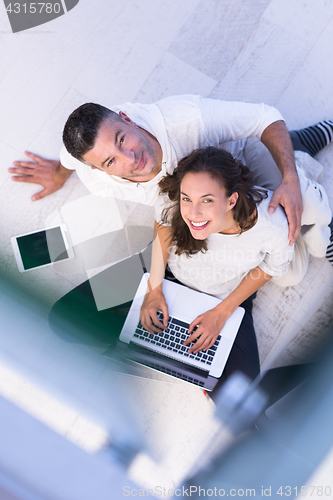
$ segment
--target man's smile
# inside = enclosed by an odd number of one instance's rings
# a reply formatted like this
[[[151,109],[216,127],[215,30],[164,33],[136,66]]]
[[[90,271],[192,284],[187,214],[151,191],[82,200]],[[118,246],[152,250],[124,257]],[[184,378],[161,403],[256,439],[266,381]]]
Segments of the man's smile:
[[[138,172],[143,169],[146,163],[145,161],[144,152],[142,152],[137,164],[137,165],[133,171],[134,172]]]

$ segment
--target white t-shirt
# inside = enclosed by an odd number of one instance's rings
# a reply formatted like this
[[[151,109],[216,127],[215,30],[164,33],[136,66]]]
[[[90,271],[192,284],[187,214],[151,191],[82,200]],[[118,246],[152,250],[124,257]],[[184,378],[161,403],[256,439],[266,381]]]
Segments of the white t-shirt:
[[[168,262],[170,269],[178,280],[190,287],[224,299],[234,290],[251,270],[258,266],[266,273],[272,276],[280,276],[287,272],[289,264],[293,256],[293,247],[289,247],[287,219],[282,208],[278,207],[274,214],[268,214],[268,206],[273,192],[268,191],[269,196],[258,205],[258,218],[256,223],[250,230],[238,235],[226,235],[218,233],[210,235],[207,239],[207,245],[208,249],[206,253],[199,252],[188,257],[184,253],[180,256],[175,254],[175,245],[171,250]],[[167,205],[167,203],[159,203],[155,210],[155,218],[159,223],[161,219],[161,210]]]
[[[260,139],[263,131],[272,123],[283,118],[275,108],[262,104],[223,101],[192,95],[184,95],[165,98],[153,104],[126,103],[112,108],[116,112],[123,111],[139,126],[154,135],[162,148],[162,170],[155,178],[147,182],[137,183],[93,169],[72,157],[63,146],[60,155],[60,161],[65,168],[77,171],[79,178],[93,194],[104,197],[109,196],[153,206],[158,196],[158,182],[167,172],[172,173],[179,160],[190,153],[195,149],[208,146],[220,146],[232,153],[234,157],[243,160],[242,153],[246,138],[255,136]]]

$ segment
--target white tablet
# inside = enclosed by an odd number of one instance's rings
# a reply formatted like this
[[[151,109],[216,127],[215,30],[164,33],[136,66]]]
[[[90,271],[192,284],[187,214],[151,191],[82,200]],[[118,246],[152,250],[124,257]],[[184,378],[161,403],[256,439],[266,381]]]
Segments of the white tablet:
[[[38,231],[11,237],[11,241],[19,271],[22,272],[50,265],[54,263],[74,258],[74,252],[70,240],[66,224],[61,224],[57,226],[48,228]]]

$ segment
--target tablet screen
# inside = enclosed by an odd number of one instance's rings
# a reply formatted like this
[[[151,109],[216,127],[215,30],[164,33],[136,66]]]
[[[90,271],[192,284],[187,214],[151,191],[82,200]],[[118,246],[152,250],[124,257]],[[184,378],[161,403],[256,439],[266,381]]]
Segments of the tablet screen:
[[[69,257],[60,227],[53,228],[22,236],[17,237],[17,242],[20,252],[24,268],[26,270],[45,265],[66,259]]]

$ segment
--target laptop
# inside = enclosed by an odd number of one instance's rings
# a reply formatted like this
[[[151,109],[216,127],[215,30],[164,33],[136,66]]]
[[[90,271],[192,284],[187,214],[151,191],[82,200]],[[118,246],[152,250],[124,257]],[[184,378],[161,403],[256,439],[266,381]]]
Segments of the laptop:
[[[245,312],[243,308],[238,307],[228,319],[220,333],[214,345],[206,351],[201,351],[196,354],[188,353],[190,346],[182,346],[188,335],[187,331],[190,323],[199,315],[217,306],[222,300],[168,280],[163,279],[162,288],[168,306],[169,316],[168,327],[160,333],[151,334],[142,327],[139,319],[141,306],[147,289],[149,274],[145,273],[142,278],[122,329],[117,347],[118,353],[125,358],[193,384],[197,385],[209,391],[213,390],[221,376],[229,355]],[[158,313],[162,321],[162,313]]]

